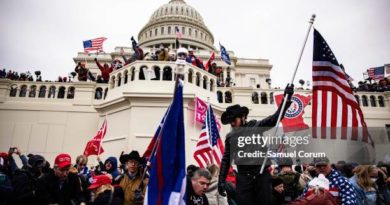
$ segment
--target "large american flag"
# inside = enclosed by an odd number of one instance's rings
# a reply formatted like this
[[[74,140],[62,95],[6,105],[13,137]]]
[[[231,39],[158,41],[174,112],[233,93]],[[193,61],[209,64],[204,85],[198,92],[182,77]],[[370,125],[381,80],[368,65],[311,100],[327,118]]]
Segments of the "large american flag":
[[[212,164],[220,165],[224,150],[223,144],[219,134],[214,114],[212,108],[209,104],[208,106],[205,119],[199,139],[194,152],[194,157],[198,164],[202,168],[207,167],[207,165]]]
[[[329,46],[321,35],[317,30],[314,30],[313,68],[313,94],[312,119],[313,137],[316,138],[328,139],[359,140],[372,144],[362,112],[352,92],[352,90],[348,83],[345,72],[341,69],[340,65]]]
[[[374,80],[379,80],[384,79],[385,73],[384,66],[380,66],[382,67],[369,68],[367,71],[369,77]]]
[[[84,51],[86,53],[90,52],[91,51],[96,51],[98,52],[103,51],[103,44],[106,39],[107,41],[107,38],[103,37],[99,37],[101,38],[97,38],[89,40],[83,41]]]

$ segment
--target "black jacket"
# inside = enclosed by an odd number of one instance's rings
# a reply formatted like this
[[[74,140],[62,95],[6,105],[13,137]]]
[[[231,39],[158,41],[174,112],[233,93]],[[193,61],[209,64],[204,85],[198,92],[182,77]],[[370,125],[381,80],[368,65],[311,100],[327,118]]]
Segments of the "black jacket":
[[[17,169],[15,172],[11,182],[12,182],[13,189],[12,198],[9,202],[10,205],[25,204],[35,204],[35,192],[36,188],[35,188],[38,178],[33,176],[29,171],[21,169]]]
[[[248,122],[244,125],[239,128],[246,128],[244,129],[239,129],[233,130],[226,135],[225,144],[225,149],[223,157],[221,161],[219,180],[224,182],[228,173],[232,161],[231,156],[231,149],[231,141],[236,139],[240,134],[236,132],[246,132],[248,128],[253,128],[260,132],[261,135],[266,131],[270,129],[276,125],[279,114],[281,111],[281,105],[277,111],[273,114],[262,120],[252,120]],[[244,172],[259,173],[261,165],[237,165],[238,172]],[[287,101],[281,120],[283,118],[285,113],[291,104],[291,101]],[[284,102],[282,100],[281,104]]]
[[[207,198],[205,194],[204,194],[201,196],[196,195],[193,189],[191,179],[189,178],[187,178],[186,191],[186,204],[189,205],[209,205],[208,199]]]
[[[81,188],[80,180],[77,175],[73,173],[69,173],[67,180],[63,182],[61,190],[60,187],[60,181],[55,175],[53,171],[43,176],[37,181],[36,188],[36,196],[37,204],[43,204],[41,205],[50,204],[69,205],[74,204],[78,204],[82,202],[86,202],[86,201],[82,193]]]

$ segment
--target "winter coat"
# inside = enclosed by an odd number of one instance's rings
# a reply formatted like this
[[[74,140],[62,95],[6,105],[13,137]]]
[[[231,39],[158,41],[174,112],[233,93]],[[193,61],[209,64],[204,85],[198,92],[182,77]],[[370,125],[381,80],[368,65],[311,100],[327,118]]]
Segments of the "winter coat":
[[[81,202],[86,202],[86,201],[81,191],[81,186],[80,181],[77,175],[73,173],[69,173],[67,178],[64,182],[60,182],[60,181],[55,175],[53,170],[47,174],[43,175],[42,177],[38,179],[36,186],[36,194],[37,204],[44,205],[49,204],[70,205],[73,203],[79,204]]]
[[[33,176],[31,173],[25,170],[21,169],[17,169],[14,174],[12,181],[13,191],[11,199],[9,203],[10,204],[35,204],[35,197],[36,185],[38,178]]]
[[[108,66],[109,65],[105,66],[102,66],[97,60],[96,63],[101,72],[101,75],[104,80],[104,81],[108,82],[109,78],[109,74],[113,71],[114,65]]]
[[[140,187],[141,181],[141,177],[142,176],[138,175],[133,179],[132,179],[127,175],[129,174],[125,174],[119,184],[125,194],[124,195],[124,205],[133,205],[134,197],[135,199],[135,194],[136,190]],[[144,187],[142,191],[142,195],[144,198],[145,194],[145,188],[146,188],[148,183],[148,179],[146,177],[143,181],[144,185]]]
[[[328,191],[322,192],[320,191],[316,194],[312,193],[307,195],[306,197],[301,198],[289,203],[288,205],[338,205],[339,203],[336,198],[331,195]]]
[[[227,197],[221,196],[218,192],[218,179],[217,177],[213,177],[210,183],[209,189],[208,189],[206,193],[205,193],[207,198],[210,205],[226,205],[228,204]]]
[[[105,164],[101,163],[100,162],[100,166],[101,170],[107,172],[109,175],[110,173],[113,179],[113,182],[115,182],[115,180],[120,174],[120,172],[118,170],[118,163],[116,157],[110,157],[106,159],[104,163]],[[110,170],[106,170],[105,165],[108,162],[110,162],[112,166]]]
[[[377,195],[376,197],[376,192],[375,190],[371,191],[365,191],[361,188],[357,182],[357,177],[355,174],[354,176],[349,179],[349,180],[355,189],[356,199],[358,205],[375,205],[376,203]]]
[[[78,75],[78,80],[81,81],[87,81],[88,74],[89,70],[87,68],[80,66],[82,65],[78,65],[75,67],[75,71]]]
[[[209,205],[209,202],[207,197],[204,193],[202,196],[196,195],[193,189],[191,179],[189,178],[187,178],[186,191],[186,204],[189,205]]]

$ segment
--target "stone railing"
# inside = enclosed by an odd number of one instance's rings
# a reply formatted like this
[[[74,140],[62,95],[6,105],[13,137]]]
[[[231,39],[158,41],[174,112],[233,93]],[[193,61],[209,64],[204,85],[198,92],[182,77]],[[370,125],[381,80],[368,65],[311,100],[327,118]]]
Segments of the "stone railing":
[[[284,91],[280,89],[256,89],[252,88],[232,87],[217,87],[217,97],[219,103],[232,104],[238,103],[251,104],[263,104],[265,105],[270,104],[274,104],[274,99],[273,97],[274,93],[283,93]],[[366,108],[390,108],[390,92],[357,92],[353,94],[361,107]],[[309,90],[295,90],[295,93],[306,95],[311,95],[313,91]]]
[[[177,78],[175,73],[177,65],[173,62],[163,61],[136,61],[122,68],[111,73],[109,83],[109,89],[114,89],[125,85],[132,81],[139,81],[144,80],[149,81],[173,81]],[[184,81],[195,85],[209,91],[214,92],[216,91],[216,82],[217,78],[215,75],[211,74],[204,70],[194,66],[188,63],[184,68]]]
[[[0,102],[8,100],[8,101],[17,100],[15,101],[28,100],[35,100],[40,101],[45,100],[57,100],[61,102],[69,102],[69,103],[80,100],[84,100],[87,102],[91,102],[92,99],[98,100],[102,100],[106,96],[108,91],[108,84],[101,84],[93,82],[45,82],[23,81],[14,81],[7,79],[0,79]]]

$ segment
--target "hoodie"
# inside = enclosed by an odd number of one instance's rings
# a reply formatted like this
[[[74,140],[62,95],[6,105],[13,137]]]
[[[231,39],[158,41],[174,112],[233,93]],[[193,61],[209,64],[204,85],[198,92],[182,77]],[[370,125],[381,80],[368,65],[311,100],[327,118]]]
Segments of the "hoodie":
[[[118,163],[116,158],[114,157],[108,157],[110,158],[106,159],[103,165],[102,167],[101,165],[102,170],[107,172],[108,173],[112,175],[113,181],[117,178],[120,174],[118,170]],[[110,170],[106,170],[105,165],[108,162],[110,162],[112,166]]]

